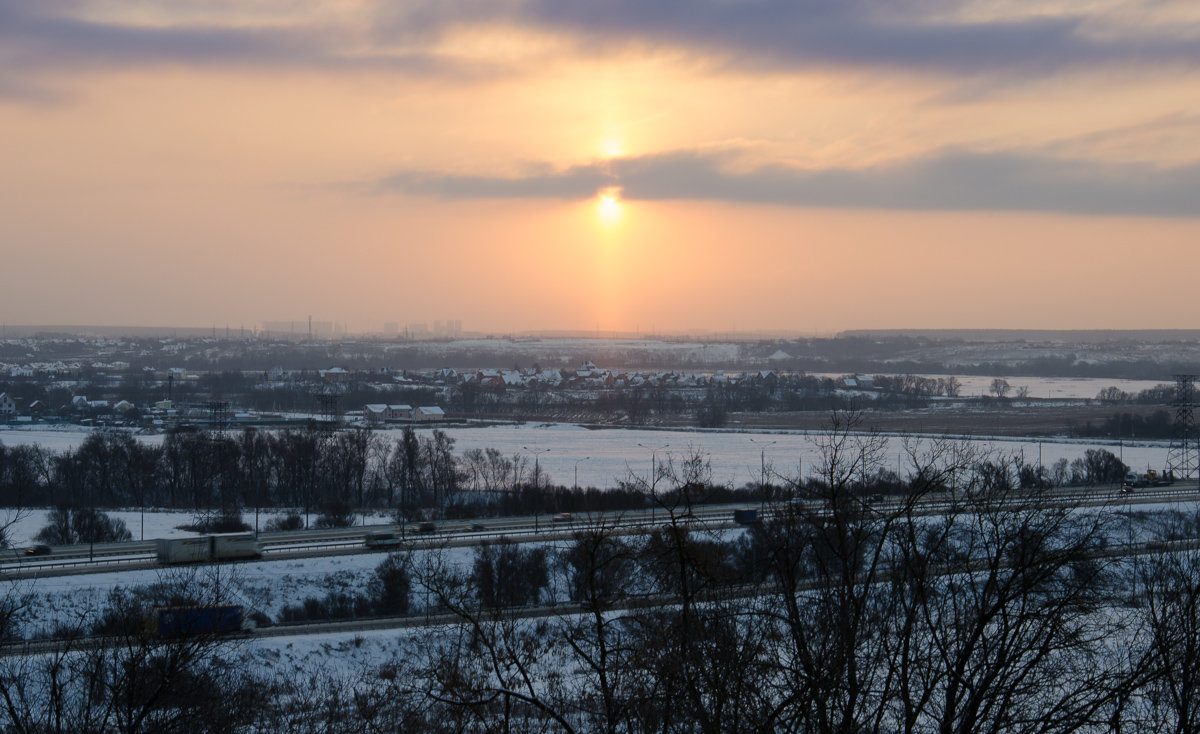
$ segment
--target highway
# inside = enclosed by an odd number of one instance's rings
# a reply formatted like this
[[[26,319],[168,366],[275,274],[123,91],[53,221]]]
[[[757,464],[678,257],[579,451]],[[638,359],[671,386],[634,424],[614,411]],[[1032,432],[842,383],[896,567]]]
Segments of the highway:
[[[418,548],[470,546],[502,537],[523,540],[553,541],[570,538],[578,528],[601,522],[613,526],[617,531],[640,532],[664,522],[668,515],[664,509],[576,515],[571,521],[555,520],[553,515],[467,520],[452,520],[435,523],[436,532],[422,532],[417,525],[370,525],[341,528],[259,533],[258,538],[262,561],[382,552],[389,549],[365,547],[366,535],[378,532],[392,532],[401,537],[403,548]],[[28,555],[22,547],[0,552],[0,579],[14,579],[153,568],[161,566],[157,559],[157,544],[155,540],[54,546],[47,555]],[[708,527],[733,526],[732,511],[744,504],[697,506],[692,513],[695,522],[702,522]]]
[[[372,525],[343,528],[259,533],[258,541],[263,561],[381,552],[387,549],[365,547],[366,534],[388,530],[402,536],[404,548],[418,548],[471,546],[500,538],[545,542],[569,539],[578,528],[601,523],[620,533],[641,533],[668,520],[668,511],[660,509],[580,514],[568,521],[548,515],[472,520],[438,521],[435,532],[421,532],[418,525]],[[0,550],[0,579],[16,579],[154,568],[159,567],[156,540],[51,547],[48,555],[27,555],[24,548]],[[1111,486],[1051,489],[1041,496],[1059,506],[1109,506],[1115,511],[1138,504],[1195,502],[1200,500],[1195,484],[1179,484],[1139,489],[1125,495]],[[693,505],[688,520],[709,529],[734,527],[733,510],[753,505],[741,504]],[[920,501],[919,512],[924,515],[944,513],[954,506],[944,495],[932,494]],[[896,509],[898,501],[887,496],[866,502],[881,512]],[[769,518],[775,508],[769,505],[762,508],[764,518]],[[819,510],[823,503],[809,500],[810,509]]]
[[[226,635],[199,637],[202,642],[208,643],[277,637],[313,635],[348,634],[379,630],[423,628],[459,624],[467,621],[463,614],[444,609],[426,611],[400,616],[371,617],[271,625]],[[131,640],[122,637],[86,636],[67,639],[49,639],[27,640],[0,644],[0,656],[45,654],[129,645]],[[583,603],[562,601],[537,605],[486,610],[472,609],[467,612],[483,622],[575,616],[594,612]],[[1114,545],[1095,552],[1093,556],[1111,558],[1200,549],[1200,539],[1194,538],[1167,542],[1155,541]],[[701,602],[742,599],[777,593],[779,588],[771,581],[755,584],[739,584],[703,589],[696,592],[695,600]],[[679,597],[672,594],[650,594],[625,598],[605,608],[605,615],[655,607],[667,607],[681,603]],[[797,590],[813,590],[829,582],[811,578],[800,584]],[[183,643],[194,644],[197,638],[179,638]],[[889,574],[885,571],[878,580],[885,580]],[[570,535],[558,530],[554,535]],[[959,572],[939,570],[935,573]]]

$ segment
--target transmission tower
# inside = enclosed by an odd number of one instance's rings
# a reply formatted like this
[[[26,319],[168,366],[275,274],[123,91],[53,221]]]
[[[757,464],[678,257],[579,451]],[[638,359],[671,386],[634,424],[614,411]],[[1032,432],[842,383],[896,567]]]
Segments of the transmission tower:
[[[341,395],[337,393],[328,391],[316,392],[316,396],[322,418],[321,423],[327,428],[334,428],[340,421],[340,417],[339,404]]]
[[[232,414],[229,401],[205,401],[204,408],[209,420],[210,426],[217,429],[228,429],[232,424]]]
[[[1168,469],[1176,479],[1192,479],[1200,466],[1200,450],[1197,445],[1197,438],[1194,424],[1195,386],[1197,374],[1177,374],[1175,403],[1176,415],[1172,440],[1167,459]]]

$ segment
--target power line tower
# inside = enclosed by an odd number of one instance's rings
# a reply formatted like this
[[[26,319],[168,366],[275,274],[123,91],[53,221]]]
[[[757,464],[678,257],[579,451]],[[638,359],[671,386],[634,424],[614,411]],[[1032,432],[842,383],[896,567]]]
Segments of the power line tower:
[[[210,426],[216,429],[221,430],[230,428],[232,424],[232,415],[230,402],[210,400],[204,403],[204,408],[208,418]]]
[[[338,425],[341,417],[339,407],[341,395],[335,392],[329,391],[322,391],[315,394],[319,407],[322,418],[321,423],[326,429],[332,429]]]
[[[1200,449],[1198,449],[1194,420],[1195,396],[1195,384],[1198,376],[1194,374],[1177,374],[1175,402],[1176,414],[1173,436],[1167,459],[1168,469],[1176,479],[1191,479],[1200,467]]]

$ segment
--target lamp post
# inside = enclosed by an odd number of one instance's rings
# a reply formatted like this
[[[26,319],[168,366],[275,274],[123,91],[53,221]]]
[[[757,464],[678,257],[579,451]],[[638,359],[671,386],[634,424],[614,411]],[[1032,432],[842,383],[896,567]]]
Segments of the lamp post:
[[[777,443],[777,441],[765,441],[749,438],[749,441],[753,444],[760,447],[760,490],[765,491],[766,482],[765,465],[765,448]]]
[[[653,447],[639,443],[638,446],[651,451],[652,461],[652,466],[650,488],[650,492],[652,499],[652,521],[653,523],[655,512],[655,507],[653,501],[656,495],[656,484],[657,480],[656,467],[656,452],[670,447],[668,443],[658,447]]]
[[[777,441],[765,441],[749,438],[749,441],[760,448],[760,510],[765,512],[766,491],[765,454],[765,448],[777,443]]]
[[[536,491],[534,511],[535,519],[535,532],[539,532],[539,511],[541,499],[540,492],[540,465],[539,460],[540,454],[549,452],[551,448],[539,449],[532,449],[526,446],[522,446],[523,450],[533,455],[535,459],[534,482],[534,486]]]
[[[580,459],[576,460],[574,466],[574,483],[573,488],[577,493],[579,488],[578,481],[578,467],[580,463],[585,461],[590,460],[590,456]]]

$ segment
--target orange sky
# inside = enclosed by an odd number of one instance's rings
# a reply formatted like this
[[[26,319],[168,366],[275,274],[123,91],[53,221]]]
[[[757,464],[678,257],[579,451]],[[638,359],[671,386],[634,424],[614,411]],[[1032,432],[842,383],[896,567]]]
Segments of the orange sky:
[[[1069,2],[1037,8],[1009,2],[691,1],[585,3],[580,0],[311,4],[264,0],[185,7],[162,1],[41,3],[0,0],[0,238],[6,258],[0,313],[6,323],[255,327],[267,320],[321,319],[369,332],[385,324],[461,319],[467,331],[561,330],[830,332],[850,328],[1200,328],[1190,307],[1200,248],[1200,12],[1185,2]]]

